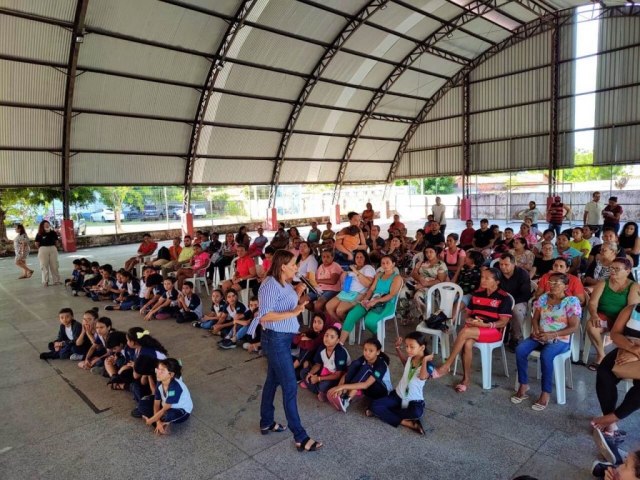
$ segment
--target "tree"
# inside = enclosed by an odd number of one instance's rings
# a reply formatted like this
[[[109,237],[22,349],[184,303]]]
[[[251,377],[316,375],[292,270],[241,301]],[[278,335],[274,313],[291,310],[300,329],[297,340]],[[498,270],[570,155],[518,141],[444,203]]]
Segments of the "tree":
[[[617,178],[626,174],[625,167],[621,166],[593,166],[593,151],[588,152],[580,151],[575,153],[573,168],[561,170],[561,181],[575,183],[596,180],[608,180]]]
[[[440,195],[454,193],[456,184],[454,177],[427,177],[429,178],[404,180],[396,180],[395,185],[400,186],[409,185],[416,193],[433,194]]]
[[[5,222],[8,212],[13,211],[20,218],[27,218],[22,216],[34,211],[36,207],[51,203],[54,199],[60,197],[60,191],[52,188],[18,188],[14,189],[0,189],[0,241],[4,242],[8,240]]]
[[[144,203],[143,191],[130,186],[121,186],[119,187],[99,187],[95,189],[99,194],[103,203],[114,211],[116,233],[120,232],[122,228],[121,219],[121,214],[124,204],[133,205],[143,209]]]

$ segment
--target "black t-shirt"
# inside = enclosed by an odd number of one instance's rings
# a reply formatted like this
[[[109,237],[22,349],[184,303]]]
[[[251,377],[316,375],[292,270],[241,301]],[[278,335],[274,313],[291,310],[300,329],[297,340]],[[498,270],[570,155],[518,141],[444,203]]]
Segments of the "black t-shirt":
[[[536,277],[540,277],[546,273],[552,270],[553,265],[555,261],[555,258],[548,260],[544,260],[540,257],[536,257],[533,265],[536,269]]]
[[[58,239],[58,234],[52,230],[41,235],[37,233],[35,240],[40,246],[55,246]]]
[[[515,267],[514,271],[511,277],[507,278],[503,275],[500,281],[500,288],[513,296],[516,304],[526,302],[531,298],[531,283],[529,275],[527,271],[520,267]]]
[[[474,233],[474,238],[476,247],[482,248],[487,247],[490,243],[493,237],[493,232],[489,229],[483,231],[480,229]]]
[[[434,246],[439,245],[445,242],[445,240],[444,235],[440,232],[434,234],[431,232],[427,232],[424,237],[426,244],[430,246]]]

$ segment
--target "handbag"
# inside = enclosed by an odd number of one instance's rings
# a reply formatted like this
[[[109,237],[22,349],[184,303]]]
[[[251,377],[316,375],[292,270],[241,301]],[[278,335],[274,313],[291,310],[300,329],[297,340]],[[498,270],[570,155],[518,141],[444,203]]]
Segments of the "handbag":
[[[446,313],[439,311],[434,313],[424,320],[427,328],[434,330],[440,330],[444,332],[447,332],[449,328],[446,323],[447,319]]]
[[[611,371],[619,378],[622,379],[627,379],[640,380],[640,359],[636,359],[636,360],[622,364],[615,364]],[[636,345],[640,343],[640,339],[627,337],[629,341]],[[617,356],[624,350],[618,349]]]

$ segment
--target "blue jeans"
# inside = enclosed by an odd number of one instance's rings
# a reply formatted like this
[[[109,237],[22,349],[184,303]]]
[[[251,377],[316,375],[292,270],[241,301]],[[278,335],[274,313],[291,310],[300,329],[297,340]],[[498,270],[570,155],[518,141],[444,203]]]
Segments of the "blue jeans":
[[[385,422],[395,427],[399,426],[402,420],[407,419],[419,419],[424,415],[425,401],[410,401],[407,408],[402,408],[402,400],[394,390],[387,396],[372,401],[370,408],[373,414]]]
[[[283,392],[283,404],[289,428],[294,436],[295,441],[300,443],[308,436],[301,423],[298,411],[297,402],[298,386],[291,356],[291,345],[294,335],[293,333],[283,333],[270,330],[263,330],[261,338],[262,350],[268,361],[267,376],[263,388],[260,411],[261,417],[260,428],[269,428],[274,422],[274,400],[277,388],[281,385]]]
[[[558,223],[553,223],[549,222],[548,227],[549,229],[554,230],[556,238],[559,234],[560,234],[562,226],[562,223],[556,224]]]
[[[189,418],[190,414],[182,409],[171,408],[165,412],[161,419],[162,422],[173,423],[181,423],[185,421]],[[153,396],[150,395],[143,398],[138,402],[137,409],[143,415],[149,418],[154,415],[154,403],[155,401]]]
[[[518,380],[520,384],[528,384],[528,357],[531,352],[540,348],[541,382],[543,392],[551,394],[553,385],[553,364],[554,358],[558,355],[569,351],[570,347],[569,343],[560,341],[553,343],[543,344],[529,337],[517,346],[516,351],[516,358],[518,374]]]

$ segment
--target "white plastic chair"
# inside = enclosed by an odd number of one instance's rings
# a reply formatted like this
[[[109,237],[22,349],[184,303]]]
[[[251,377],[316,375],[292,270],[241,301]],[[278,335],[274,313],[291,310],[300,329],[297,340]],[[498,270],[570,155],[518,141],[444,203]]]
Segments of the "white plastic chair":
[[[636,267],[634,267],[631,269],[632,275],[635,281],[638,282],[640,281],[640,266]]]
[[[194,286],[195,291],[199,294],[201,291],[200,284],[204,285],[208,295],[210,295],[209,287],[206,275],[208,269],[211,263],[211,259],[210,258],[203,270],[203,275],[198,277],[198,272],[195,272],[191,280]]]
[[[153,256],[153,255],[142,256],[142,261],[136,264],[137,274],[138,278],[142,278],[142,274],[143,268],[146,264],[148,262],[152,260]]]
[[[631,379],[625,379],[624,381],[623,379],[624,385],[624,390],[626,394],[629,390],[630,390],[633,385],[633,380]]]
[[[447,322],[449,326],[448,333],[438,329],[430,329],[422,322],[416,327],[416,331],[432,336],[432,353],[437,354],[440,342],[442,345],[442,359],[446,361],[450,352],[450,337],[455,338],[461,312],[463,292],[462,288],[457,284],[450,282],[444,282],[433,286],[425,292],[426,314],[426,319],[435,312],[435,303],[434,303],[436,292],[439,294],[439,304],[438,308],[447,316]],[[457,312],[455,318],[453,318],[453,312]]]
[[[490,263],[490,268],[497,268],[496,266],[499,262],[500,258],[495,258],[497,259],[493,259]]]

